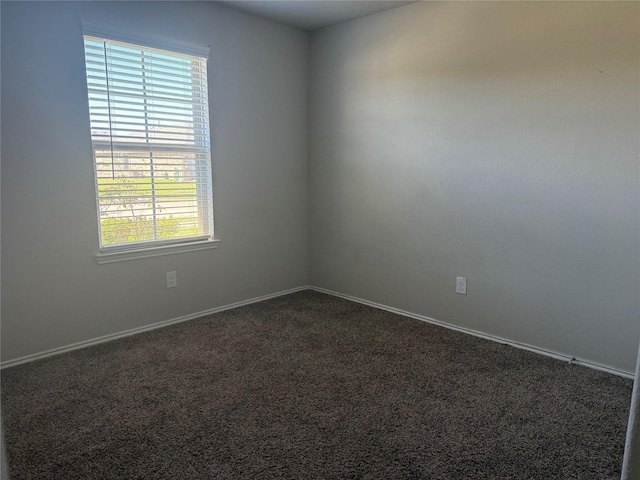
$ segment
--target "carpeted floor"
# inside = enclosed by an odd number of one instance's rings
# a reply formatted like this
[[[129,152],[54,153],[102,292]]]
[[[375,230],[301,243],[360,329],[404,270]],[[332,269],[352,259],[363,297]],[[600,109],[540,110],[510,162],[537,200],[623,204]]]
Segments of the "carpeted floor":
[[[12,480],[33,479],[596,479],[619,479],[632,381],[505,346],[315,292],[305,291],[2,371],[2,411]]]

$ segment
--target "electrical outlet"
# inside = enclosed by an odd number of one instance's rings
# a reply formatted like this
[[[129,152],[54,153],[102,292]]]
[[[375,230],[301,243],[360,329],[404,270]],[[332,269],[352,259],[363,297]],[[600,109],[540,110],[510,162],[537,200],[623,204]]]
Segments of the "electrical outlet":
[[[177,276],[176,271],[172,271],[170,272],[166,272],[167,289],[168,288],[172,288],[177,286]]]
[[[459,294],[466,295],[467,293],[467,278],[465,277],[456,277],[456,293]]]

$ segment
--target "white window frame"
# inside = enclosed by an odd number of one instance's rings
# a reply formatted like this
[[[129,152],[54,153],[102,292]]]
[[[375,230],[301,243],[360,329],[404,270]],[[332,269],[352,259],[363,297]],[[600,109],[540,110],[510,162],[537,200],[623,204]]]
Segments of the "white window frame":
[[[102,246],[101,220],[98,196],[98,178],[95,169],[96,162],[94,158],[94,176],[98,217],[99,253],[95,254],[96,261],[100,264],[186,252],[214,248],[218,246],[220,240],[213,237],[213,198],[207,199],[210,211],[207,212],[210,224],[210,235],[202,235],[160,240],[160,239]],[[205,59],[209,57],[209,48],[174,42],[169,42],[163,39],[156,39],[129,34],[92,24],[82,22],[82,30],[83,36],[94,37],[130,44],[136,46],[162,50],[174,53],[195,56]],[[211,161],[211,150],[207,140],[208,168],[209,182],[212,182]],[[95,145],[92,138],[92,152],[95,152]],[[209,187],[212,196],[212,183]]]

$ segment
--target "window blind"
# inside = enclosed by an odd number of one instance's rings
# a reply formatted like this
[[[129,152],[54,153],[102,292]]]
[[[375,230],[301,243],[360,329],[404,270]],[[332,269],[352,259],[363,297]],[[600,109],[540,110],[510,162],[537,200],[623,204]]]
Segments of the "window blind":
[[[213,233],[212,185],[211,177],[206,58],[86,35],[84,39],[86,72],[101,248],[144,246],[149,243],[184,241],[211,237]]]

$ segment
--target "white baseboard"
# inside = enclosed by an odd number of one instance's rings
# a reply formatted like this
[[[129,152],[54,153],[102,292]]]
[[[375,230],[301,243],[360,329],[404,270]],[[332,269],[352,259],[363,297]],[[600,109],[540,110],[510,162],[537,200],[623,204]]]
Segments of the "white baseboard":
[[[514,347],[568,362],[574,364],[583,366],[631,379],[635,379],[635,372],[620,369],[588,360],[552,351],[485,333],[451,324],[429,317],[359,298],[318,287],[312,286],[308,289],[339,297],[348,300],[415,319],[446,328]]]
[[[287,290],[245,300],[175,318],[132,329],[111,334],[53,349],[48,350],[38,353],[17,358],[0,363],[0,369],[4,369],[26,363],[60,354],[121,338],[191,320],[212,314],[259,302],[266,300],[309,289],[307,285]]]
[[[478,337],[568,362],[628,378],[635,379],[635,372],[620,369],[588,360],[552,351],[459,326],[440,321],[433,318],[344,294],[319,287],[306,285],[222,306],[132,329],[107,335],[30,355],[25,356],[0,363],[0,369],[7,368],[64,353],[117,339],[160,328],[247,305],[305,290],[311,290],[331,295],[393,313]]]

